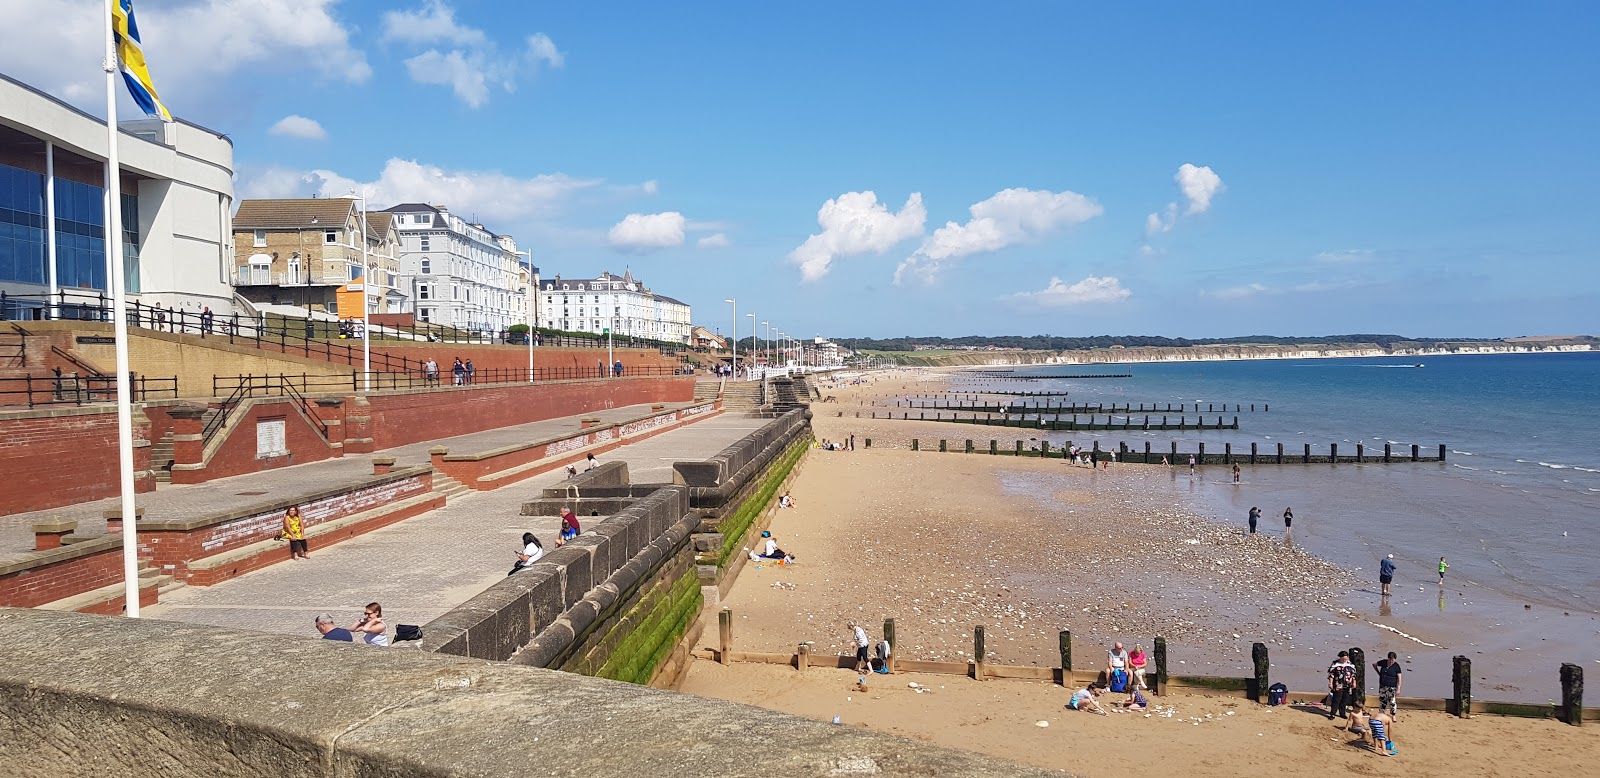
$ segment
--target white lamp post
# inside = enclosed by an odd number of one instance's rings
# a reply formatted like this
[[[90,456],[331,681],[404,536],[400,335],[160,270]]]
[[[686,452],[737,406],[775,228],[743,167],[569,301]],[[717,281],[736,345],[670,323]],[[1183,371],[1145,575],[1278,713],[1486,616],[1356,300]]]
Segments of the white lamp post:
[[[751,318],[752,322],[752,337],[753,341],[751,353],[752,368],[755,363],[755,359],[759,354],[759,328],[757,323],[758,317],[753,313],[747,313],[746,317]]]
[[[368,259],[367,216],[367,202],[364,195],[357,196],[352,189],[349,197],[361,201],[360,233],[362,245],[362,295],[363,307],[361,320],[363,347],[363,382],[364,392],[371,392],[370,339],[368,326],[370,307],[368,290],[372,282]]]
[[[528,257],[528,277],[529,303],[528,310],[529,320],[527,336],[528,344],[528,360],[529,382],[534,384],[535,378],[535,355],[534,346],[537,311],[538,289],[534,283],[531,251],[515,251],[517,255]]]
[[[732,323],[733,327],[731,339],[730,338],[731,350],[732,368],[735,380],[737,378],[738,369],[737,348],[737,325],[738,319],[737,314],[736,299],[730,298],[723,301],[732,305]]]

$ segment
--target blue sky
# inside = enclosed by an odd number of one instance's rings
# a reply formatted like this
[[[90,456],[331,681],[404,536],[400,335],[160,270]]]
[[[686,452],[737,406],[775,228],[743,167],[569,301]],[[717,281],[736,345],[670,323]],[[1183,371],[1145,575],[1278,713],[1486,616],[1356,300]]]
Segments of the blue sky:
[[[1597,63],[1591,49],[1600,7],[1587,3],[1122,4],[1030,3],[690,3],[336,2],[332,0],[141,0],[137,5],[152,71],[171,111],[235,139],[238,196],[336,195],[364,187],[377,203],[426,199],[516,236],[546,275],[582,276],[629,266],[660,292],[691,302],[697,322],[728,330],[730,296],[746,311],[800,336],[1135,333],[1192,336],[1366,332],[1470,336],[1596,332],[1600,304]],[[0,0],[0,71],[92,108],[98,102],[97,1]]]

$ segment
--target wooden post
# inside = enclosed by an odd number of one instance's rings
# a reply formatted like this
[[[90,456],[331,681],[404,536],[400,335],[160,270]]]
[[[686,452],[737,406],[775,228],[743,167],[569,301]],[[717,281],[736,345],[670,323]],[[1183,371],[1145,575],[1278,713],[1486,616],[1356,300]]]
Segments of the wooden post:
[[[1197,465],[1204,465],[1205,451],[1205,443],[1201,441],[1198,445]]]
[[[872,438],[864,438],[864,448],[871,448],[872,444]]]
[[[947,452],[947,441],[944,439],[940,439],[939,448],[939,452]]]
[[[1251,442],[1251,449],[1250,458],[1249,462],[1253,465],[1257,464],[1258,451],[1256,442]]]
[[[1177,466],[1178,450],[1178,445],[1175,440],[1171,442],[1171,451],[1169,461],[1170,465]],[[1163,422],[1165,425],[1165,416]]]
[[[1071,630],[1061,630],[1058,637],[1061,665],[1063,676],[1062,684],[1065,686],[1070,684],[1070,675],[1073,668],[1071,634]]]
[[[974,450],[974,445],[972,439],[965,439],[965,453],[971,454]]]
[[[1157,695],[1164,696],[1167,690],[1168,674],[1167,667],[1168,663],[1166,639],[1161,636],[1156,636],[1153,641],[1153,658],[1155,666],[1156,676],[1154,688]]]
[[[1311,444],[1307,443],[1304,448],[1303,463],[1309,463],[1311,456]]]
[[[724,665],[731,664],[731,654],[733,641],[732,622],[732,614],[731,609],[724,607],[719,613],[719,662]]]
[[[911,450],[914,451],[919,451],[919,439],[912,439],[912,443]]]
[[[974,629],[974,679],[984,681],[986,656],[985,643],[985,629],[983,625],[977,625]]]
[[[1561,667],[1561,720],[1575,727],[1583,726],[1583,666],[1562,662]]]
[[[1356,683],[1352,700],[1365,706],[1367,702],[1366,686],[1368,666],[1365,660],[1364,650],[1358,647],[1349,648],[1350,660],[1356,669]]]
[[[1364,444],[1360,443],[1356,443],[1356,463],[1362,463],[1364,458]]]
[[[1223,464],[1232,464],[1231,446],[1231,442],[1225,442],[1224,459]]]
[[[1252,657],[1254,670],[1253,687],[1251,694],[1252,699],[1258,704],[1263,702],[1269,686],[1269,658],[1267,646],[1261,642],[1255,642],[1252,646]]]
[[[1385,442],[1384,448],[1383,461],[1387,463],[1391,462],[1391,457],[1392,453],[1391,448],[1391,444]]]
[[[990,455],[997,455],[997,441],[992,439],[989,442],[989,451]]]
[[[1050,449],[1050,444],[1047,440],[1041,439],[1040,444],[1041,458],[1048,458]]]
[[[1446,445],[1441,443],[1439,446],[1439,456],[1438,458],[1440,462],[1446,462]]]
[[[894,672],[895,657],[899,654],[899,645],[897,641],[896,626],[895,618],[888,618],[884,620],[883,629],[884,641],[888,642],[890,646],[890,655],[887,660],[887,668],[890,673]]]
[[[1451,704],[1454,712],[1458,717],[1465,718],[1470,717],[1471,695],[1471,660],[1467,657],[1458,655],[1453,658],[1453,671],[1452,675],[1453,691]]]
[[[796,666],[798,671],[804,671],[808,668],[810,648],[808,644],[802,643],[798,645],[797,656]]]
[[[1146,439],[1145,443],[1143,464],[1151,464],[1151,442]]]
[[[1330,463],[1337,463],[1338,456],[1337,453],[1337,443],[1331,443],[1330,446]]]
[[[1280,465],[1283,464],[1284,448],[1284,443],[1278,442],[1276,448],[1276,463]]]
[[[1024,442],[1018,439],[1015,443],[1015,452],[1017,456],[1021,456],[1023,454]]]
[[[1414,462],[1419,461],[1420,447],[1416,444],[1411,444],[1411,460]]]

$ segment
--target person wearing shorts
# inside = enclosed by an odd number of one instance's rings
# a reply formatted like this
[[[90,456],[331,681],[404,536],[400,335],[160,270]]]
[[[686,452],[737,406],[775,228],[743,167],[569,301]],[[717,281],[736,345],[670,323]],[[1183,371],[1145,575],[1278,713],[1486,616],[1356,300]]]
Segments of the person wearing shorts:
[[[870,639],[865,629],[851,622],[848,627],[852,632],[852,636],[856,646],[856,663],[855,668],[857,673],[865,673],[871,670],[869,655]]]
[[[1391,594],[1391,587],[1395,570],[1395,565],[1393,561],[1393,555],[1389,554],[1380,563],[1380,582],[1382,589],[1382,594],[1385,598]]]
[[[1379,710],[1387,713],[1392,717],[1397,716],[1397,699],[1402,680],[1402,669],[1395,652],[1389,652],[1386,658],[1374,664],[1374,669],[1378,673],[1379,687]]]

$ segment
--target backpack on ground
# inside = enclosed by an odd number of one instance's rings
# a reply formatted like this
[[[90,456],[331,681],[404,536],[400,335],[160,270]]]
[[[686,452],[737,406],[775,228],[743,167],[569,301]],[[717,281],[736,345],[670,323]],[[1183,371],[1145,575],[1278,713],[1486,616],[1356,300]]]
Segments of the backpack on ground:
[[[1269,688],[1268,701],[1269,705],[1276,706],[1285,704],[1288,691],[1287,686],[1281,682],[1272,684]]]
[[[1121,669],[1114,669],[1109,676],[1109,688],[1111,692],[1119,693],[1123,693],[1127,692],[1128,675],[1126,671]]]

